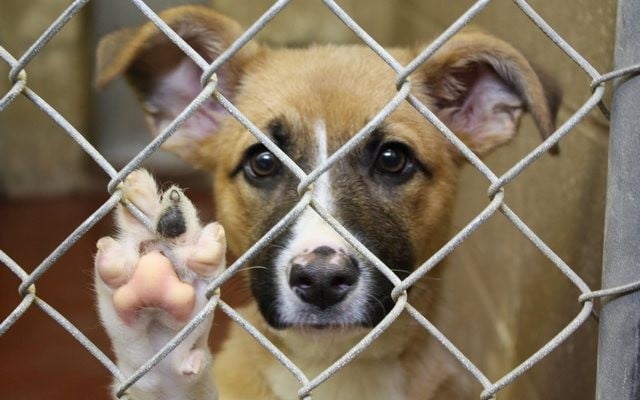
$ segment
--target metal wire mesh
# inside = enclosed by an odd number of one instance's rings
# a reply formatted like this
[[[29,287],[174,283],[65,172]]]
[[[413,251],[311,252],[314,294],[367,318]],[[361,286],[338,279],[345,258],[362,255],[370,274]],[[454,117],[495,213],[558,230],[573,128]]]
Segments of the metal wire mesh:
[[[490,0],[477,1],[412,61],[404,67],[396,60],[343,10],[334,0],[322,0],[327,8],[395,71],[398,93],[341,148],[307,174],[217,90],[216,71],[287,6],[290,0],[278,0],[225,51],[210,65],[141,0],[130,0],[134,5],[202,69],[202,91],[167,127],[121,170],[116,170],[68,121],[27,86],[26,67],[57,32],[87,4],[89,0],[77,0],[71,4],[18,60],[0,46],[0,58],[11,67],[9,78],[13,86],[0,100],[0,112],[20,95],[25,96],[54,121],[81,147],[111,179],[107,188],[110,198],[90,216],[29,274],[0,249],[0,262],[21,280],[18,291],[24,299],[0,325],[1,336],[34,304],[64,328],[107,368],[118,383],[117,396],[127,399],[127,390],[176,346],[217,307],[239,324],[279,361],[299,382],[298,398],[310,399],[313,390],[346,365],[373,342],[405,311],[450,352],[483,387],[480,399],[490,399],[560,345],[580,327],[592,312],[595,298],[628,293],[640,287],[638,282],[614,288],[594,291],[510,209],[506,202],[503,189],[507,185],[566,135],[597,105],[608,115],[602,101],[606,83],[613,79],[640,72],[639,64],[602,75],[546,23],[525,0],[514,0],[515,4],[572,60],[591,78],[592,95],[563,125],[504,174],[498,176],[451,132],[424,103],[410,93],[411,82],[407,77],[489,4]],[[299,180],[299,201],[279,222],[210,284],[207,290],[208,303],[184,328],[151,359],[130,376],[124,376],[110,359],[59,312],[36,296],[36,283],[78,239],[122,201],[119,184],[179,128],[181,124],[212,96],[278,158]],[[408,102],[449,140],[488,181],[489,204],[444,246],[406,278],[402,280],[314,199],[310,186],[325,172],[371,134],[391,112],[404,102]],[[231,307],[219,298],[219,287],[309,208],[313,209],[355,249],[370,261],[394,286],[392,294],[395,304],[391,312],[357,344],[332,365],[315,377],[306,376],[290,359]],[[498,380],[492,381],[476,366],[435,326],[408,302],[407,290],[456,248],[496,212],[500,212],[580,290],[581,311],[560,332],[532,355]],[[145,216],[128,203],[131,210],[144,221]]]

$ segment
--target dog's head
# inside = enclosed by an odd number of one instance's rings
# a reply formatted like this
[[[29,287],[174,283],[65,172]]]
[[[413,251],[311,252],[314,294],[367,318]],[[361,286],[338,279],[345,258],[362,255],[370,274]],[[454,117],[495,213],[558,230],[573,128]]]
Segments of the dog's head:
[[[310,187],[318,203],[402,279],[444,243],[462,155],[408,103],[400,105],[368,138],[361,142]],[[380,111],[397,92],[394,71],[367,48],[359,46],[318,46],[302,49],[272,49],[250,42],[217,71],[218,89],[307,173],[334,153]],[[308,209],[252,261],[249,277],[253,295],[266,321],[275,328],[297,327],[374,326],[392,308],[391,282],[329,226],[314,210]],[[558,96],[547,90],[526,59],[510,45],[485,33],[461,33],[449,41],[411,76],[412,93],[424,103],[472,150],[481,156],[513,139],[522,113],[529,110],[544,138],[553,131]],[[212,170],[218,217],[226,229],[231,250],[239,255],[257,241],[299,201],[297,177],[212,98],[181,126],[165,147],[197,166]],[[101,85],[124,73],[140,99],[153,132],[157,134],[175,118],[201,90],[201,70],[150,23],[142,28],[114,33],[101,43],[98,60],[98,81]],[[210,63],[243,32],[236,22],[202,7],[181,7],[162,14],[163,19]],[[415,57],[420,49],[391,49],[392,55],[405,65]]]

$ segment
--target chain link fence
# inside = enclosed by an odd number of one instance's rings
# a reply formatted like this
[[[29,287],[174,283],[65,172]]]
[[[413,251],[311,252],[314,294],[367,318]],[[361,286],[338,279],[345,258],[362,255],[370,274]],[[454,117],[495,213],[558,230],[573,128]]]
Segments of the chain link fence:
[[[557,46],[590,77],[592,94],[584,104],[549,137],[502,175],[497,175],[469,149],[419,99],[412,95],[410,75],[489,4],[490,0],[478,0],[412,61],[406,66],[399,63],[334,1],[322,0],[327,8],[396,72],[397,94],[341,148],[307,174],[217,90],[216,71],[292,1],[278,0],[226,50],[210,64],[206,61],[165,23],[143,0],[130,0],[134,5],[202,69],[202,91],[180,115],[123,168],[118,171],[57,111],[28,86],[25,69],[38,53],[90,0],[79,0],[73,2],[18,60],[0,46],[0,58],[11,67],[9,78],[13,86],[0,100],[0,113],[19,96],[25,96],[62,128],[111,179],[107,188],[111,197],[91,215],[29,274],[0,249],[0,262],[21,280],[18,290],[23,300],[0,325],[0,335],[6,332],[27,310],[35,305],[64,328],[107,368],[118,383],[117,396],[125,400],[129,388],[173,349],[200,323],[217,308],[239,324],[289,370],[299,383],[298,399],[311,399],[313,390],[359,355],[386,330],[402,312],[406,312],[454,356],[483,389],[479,396],[483,400],[496,398],[498,392],[527,371],[564,342],[594,313],[594,301],[600,297],[625,294],[639,289],[640,283],[636,282],[617,287],[594,291],[538,236],[509,207],[505,199],[504,188],[564,137],[597,106],[608,116],[609,112],[602,101],[607,83],[614,79],[635,74],[640,70],[637,64],[604,74],[599,72],[548,25],[525,0],[513,0],[517,7]],[[85,233],[123,200],[118,185],[158,148],[211,96],[274,154],[299,180],[299,201],[279,222],[210,284],[207,291],[208,303],[165,347],[131,376],[123,376],[116,364],[60,313],[36,295],[36,283]],[[398,106],[406,101],[445,136],[487,180],[488,205],[478,215],[423,264],[402,280],[322,207],[314,198],[309,188],[319,177],[370,135]],[[220,299],[218,289],[308,208],[313,209],[355,249],[370,261],[394,286],[392,294],[395,305],[388,315],[355,346],[318,376],[308,376],[281,351],[230,306]],[[491,380],[431,322],[408,302],[407,290],[429,272],[495,213],[501,213],[582,293],[576,301],[582,305],[578,314],[554,337],[527,359],[498,380]]]

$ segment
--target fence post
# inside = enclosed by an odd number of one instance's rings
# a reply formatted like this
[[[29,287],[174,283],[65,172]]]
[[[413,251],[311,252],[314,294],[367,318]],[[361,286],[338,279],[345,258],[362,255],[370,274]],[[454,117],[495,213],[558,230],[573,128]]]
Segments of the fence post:
[[[613,100],[609,156],[602,287],[608,288],[639,280],[640,273],[640,75],[618,81]],[[640,400],[640,291],[609,300],[603,303],[600,322],[596,400]],[[619,0],[618,4],[615,52],[615,70],[640,62],[640,30],[637,25],[640,20],[640,3],[636,0]]]

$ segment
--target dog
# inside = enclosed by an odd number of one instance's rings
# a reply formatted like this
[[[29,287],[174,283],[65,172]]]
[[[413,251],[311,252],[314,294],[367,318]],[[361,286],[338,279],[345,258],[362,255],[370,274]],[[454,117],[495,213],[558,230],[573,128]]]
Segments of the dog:
[[[151,232],[121,205],[117,213],[118,237],[101,239],[96,257],[96,285],[100,316],[113,344],[119,368],[129,376],[168,341],[205,305],[205,285],[224,268],[226,245],[232,254],[241,255],[299,202],[298,178],[241,124],[227,114],[214,99],[207,100],[163,146],[198,168],[211,170],[218,223],[202,226],[190,201],[177,186],[159,195],[153,178],[143,170],[132,173],[122,184],[123,196],[150,217]],[[374,132],[309,186],[314,199],[402,280],[447,242],[459,170],[466,158],[406,101],[390,114]],[[392,283],[310,207],[247,264],[241,274],[251,289],[252,301],[238,312],[312,379],[352,348],[393,309]],[[217,71],[217,88],[305,172],[311,172],[372,119],[396,93],[395,72],[367,48],[355,45],[317,45],[304,48],[272,48],[250,41]],[[516,135],[523,112],[530,112],[543,138],[553,133],[560,95],[513,46],[488,34],[474,31],[456,34],[410,76],[412,94],[426,105],[479,157],[508,142]],[[301,383],[240,327],[234,325],[213,363],[206,341],[212,321],[209,316],[186,340],[128,391],[133,399],[250,399],[273,400],[297,399]],[[480,388],[454,359],[405,312],[360,355],[312,391],[313,399],[380,399],[417,400],[477,398]],[[150,23],[138,28],[116,32],[105,37],[98,48],[97,82],[100,87],[123,74],[139,98],[152,132],[157,135],[202,91],[200,68]],[[183,6],[165,11],[160,17],[208,62],[213,61],[243,33],[238,23],[203,6]],[[423,279],[408,290],[408,302],[432,320],[438,321],[437,286]],[[405,65],[417,56],[422,48],[390,48],[389,53]]]

